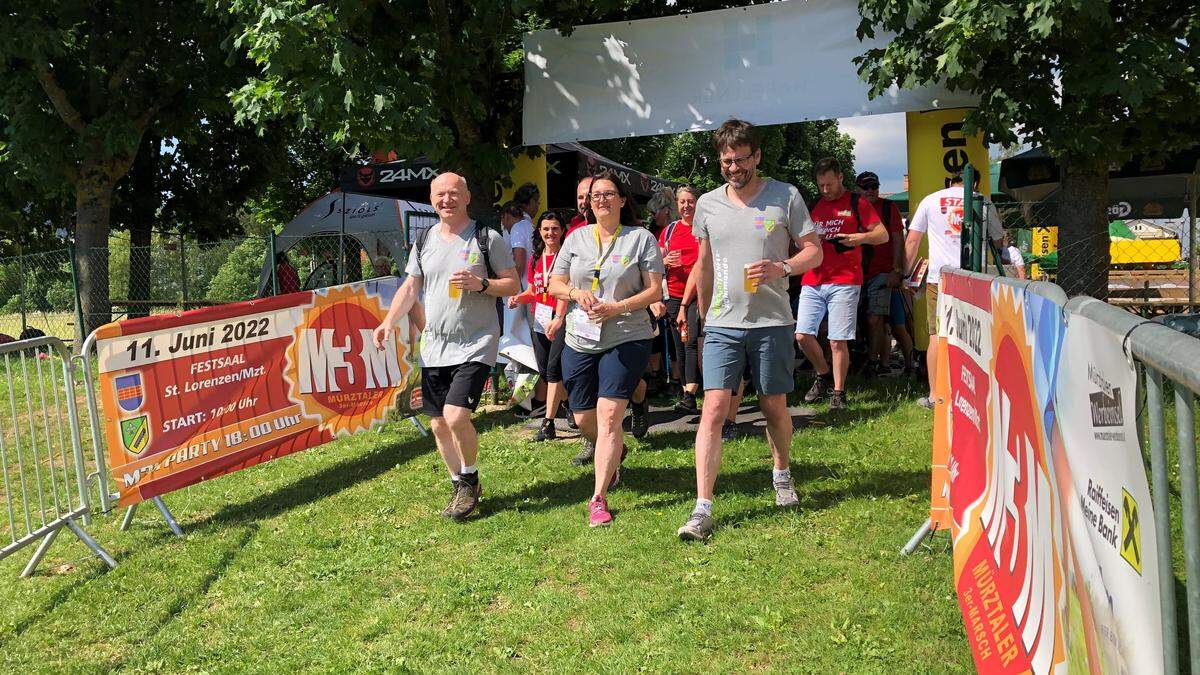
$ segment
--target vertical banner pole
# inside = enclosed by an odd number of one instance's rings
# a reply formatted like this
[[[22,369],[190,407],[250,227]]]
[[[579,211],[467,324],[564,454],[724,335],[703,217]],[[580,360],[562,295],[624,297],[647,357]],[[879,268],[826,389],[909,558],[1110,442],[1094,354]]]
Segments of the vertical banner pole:
[[[345,260],[344,241],[346,230],[345,217],[346,219],[346,194],[343,190],[342,197],[342,202],[340,227],[338,245],[338,262],[337,266],[338,274],[338,284],[345,283]]]
[[[269,258],[271,270],[271,275],[272,295],[275,296],[279,295],[279,284],[277,276],[277,249],[276,234],[272,226],[269,235]]]

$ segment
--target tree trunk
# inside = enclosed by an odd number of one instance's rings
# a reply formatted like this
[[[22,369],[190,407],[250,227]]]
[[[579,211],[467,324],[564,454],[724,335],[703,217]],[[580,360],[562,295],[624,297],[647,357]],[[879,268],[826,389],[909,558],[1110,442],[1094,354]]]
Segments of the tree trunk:
[[[464,176],[471,194],[471,202],[468,208],[469,214],[472,219],[492,227],[498,227],[499,221],[495,206],[495,187],[496,180],[495,176],[483,177],[472,171],[465,171]]]
[[[1058,208],[1059,233],[1057,282],[1069,296],[1086,295],[1103,300],[1108,296],[1108,272],[1110,264],[1110,240],[1108,230],[1107,202],[1109,177],[1106,163],[1092,160],[1085,162],[1063,158],[1060,162],[1062,167],[1061,198]]]
[[[85,161],[80,168],[79,176],[75,184],[76,202],[76,259],[79,290],[84,324],[82,333],[86,336],[96,328],[111,321],[112,317],[109,290],[108,240],[110,225],[112,195],[114,183],[100,165]]]
[[[152,134],[146,134],[130,173],[132,193],[127,211],[129,219],[125,224],[130,234],[128,296],[130,301],[147,301],[151,299],[152,260],[151,255],[151,242],[153,225],[160,201],[157,185],[160,139]],[[127,316],[131,318],[149,316],[149,308],[131,308]]]

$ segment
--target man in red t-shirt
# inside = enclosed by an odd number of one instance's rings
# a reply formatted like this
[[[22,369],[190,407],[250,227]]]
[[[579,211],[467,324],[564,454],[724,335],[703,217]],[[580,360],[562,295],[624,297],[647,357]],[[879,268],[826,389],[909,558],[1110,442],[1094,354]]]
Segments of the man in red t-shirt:
[[[868,362],[864,375],[868,376],[890,371],[890,341],[888,337],[888,323],[905,357],[906,371],[911,369],[912,341],[907,328],[907,316],[899,297],[904,259],[904,234],[899,209],[892,203],[879,197],[879,177],[874,172],[863,172],[855,179],[860,193],[878,212],[889,235],[889,240],[876,246],[865,273],[864,291],[867,295],[867,308],[869,337]],[[899,303],[899,312],[894,311]]]
[[[586,215],[590,200],[589,195],[593,177],[587,176],[578,181],[576,193],[577,205],[577,213],[570,223],[563,239],[565,242],[566,237],[587,224],[587,219]]]
[[[815,174],[821,197],[810,210],[816,231],[822,239],[823,257],[821,265],[803,275],[797,314],[796,338],[815,370],[816,378],[804,400],[811,403],[829,395],[829,410],[845,409],[845,381],[850,362],[848,342],[855,338],[859,294],[863,283],[862,246],[882,244],[888,240],[888,234],[878,215],[868,201],[846,190],[840,165],[835,158],[825,158],[816,163]],[[828,335],[833,361],[831,370],[816,336],[822,320],[828,315]]]

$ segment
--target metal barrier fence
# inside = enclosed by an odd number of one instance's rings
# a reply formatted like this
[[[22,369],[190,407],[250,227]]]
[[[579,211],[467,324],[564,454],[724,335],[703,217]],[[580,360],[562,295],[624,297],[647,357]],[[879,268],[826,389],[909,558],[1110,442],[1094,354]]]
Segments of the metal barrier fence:
[[[1174,571],[1170,494],[1177,490],[1181,501],[1181,527],[1184,551],[1184,580],[1186,585],[1187,629],[1191,672],[1200,674],[1200,494],[1198,484],[1194,406],[1195,396],[1200,393],[1200,340],[1157,322],[1144,320],[1111,305],[1092,298],[1078,297],[1067,303],[1066,311],[1095,321],[1124,339],[1127,351],[1140,367],[1146,394],[1145,416],[1148,423],[1143,440],[1149,447],[1151,471],[1151,492],[1154,509],[1160,571]],[[1179,672],[1178,619],[1175,592],[1175,574],[1159,575],[1163,627],[1165,672]],[[1169,476],[1169,457],[1167,437],[1167,393],[1164,377],[1173,390],[1179,481],[1173,486]]]
[[[53,337],[43,337],[0,345],[0,364],[4,385],[0,394],[0,470],[3,474],[0,490],[3,505],[0,520],[1,560],[34,542],[41,542],[20,576],[30,576],[61,530],[67,527],[111,568],[116,566],[115,560],[83,530],[91,511],[88,474],[81,438],[75,374],[70,353],[62,341]]]

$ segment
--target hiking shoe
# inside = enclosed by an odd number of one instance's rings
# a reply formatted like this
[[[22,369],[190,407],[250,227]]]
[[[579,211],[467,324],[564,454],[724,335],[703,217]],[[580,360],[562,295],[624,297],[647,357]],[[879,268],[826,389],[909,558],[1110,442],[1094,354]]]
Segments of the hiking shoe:
[[[845,410],[847,407],[845,391],[834,390],[831,394],[828,405],[828,410]]]
[[[631,423],[630,428],[632,436],[637,439],[642,439],[648,434],[648,425],[646,416],[648,405],[644,400],[642,403],[631,403]]]
[[[593,462],[595,451],[595,446],[593,442],[585,438],[583,440],[583,446],[581,450],[571,461],[572,465],[577,466],[583,466]]]
[[[683,541],[705,541],[710,538],[714,529],[714,524],[711,516],[700,512],[693,512],[685,524],[677,530],[678,537]]]
[[[689,415],[695,415],[700,413],[698,408],[695,394],[685,392],[678,399],[673,408],[676,412]]]
[[[922,397],[916,401],[918,406],[931,410],[935,409],[934,408],[934,402],[932,397],[925,396],[927,397]]]
[[[544,419],[540,427],[534,436],[534,441],[539,442],[556,439],[556,428],[553,419]]]
[[[459,480],[457,487],[456,494],[451,506],[450,517],[456,520],[462,520],[469,516],[476,509],[481,493],[481,483],[477,481],[475,484],[469,484],[464,480]]]
[[[826,397],[832,389],[830,377],[818,375],[810,388],[804,397],[804,402],[809,403],[813,403]]]
[[[454,480],[452,483],[452,491],[450,499],[444,509],[442,510],[441,515],[446,518],[450,518],[455,506],[456,501],[458,497],[459,486],[461,482],[460,480]]]
[[[605,497],[595,497],[588,503],[589,519],[589,527],[600,527],[610,525],[614,518],[608,509]]]
[[[783,478],[777,478],[773,479],[773,485],[776,495],[776,505],[782,507],[795,507],[800,503],[795,488],[793,478],[789,475]]]
[[[723,441],[733,441],[737,439],[738,435],[737,423],[726,420],[722,426],[721,436]]]
[[[884,370],[879,361],[868,361],[861,371],[861,376],[866,380],[873,379],[884,374]]]

